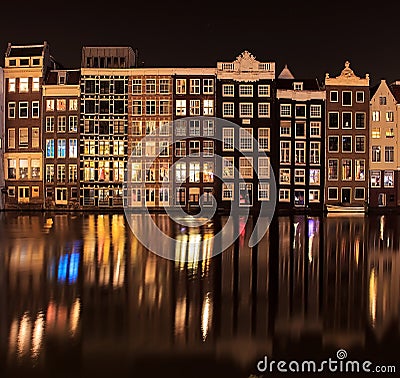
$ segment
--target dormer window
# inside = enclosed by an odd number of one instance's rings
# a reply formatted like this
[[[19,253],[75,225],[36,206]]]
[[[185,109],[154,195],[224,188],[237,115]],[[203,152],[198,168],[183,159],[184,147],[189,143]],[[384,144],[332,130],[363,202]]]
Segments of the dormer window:
[[[38,58],[33,58],[32,61],[32,65],[35,66],[39,66],[40,64],[40,59]]]
[[[303,90],[303,83],[301,82],[295,82],[294,84],[293,82],[293,86],[294,90]]]
[[[59,72],[58,75],[58,84],[61,85],[65,85],[66,83],[66,73],[64,72]]]
[[[29,66],[29,59],[20,59],[20,66]]]

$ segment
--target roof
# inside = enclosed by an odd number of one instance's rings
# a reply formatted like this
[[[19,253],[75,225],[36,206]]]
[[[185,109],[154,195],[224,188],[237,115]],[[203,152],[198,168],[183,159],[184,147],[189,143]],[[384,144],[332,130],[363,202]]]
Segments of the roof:
[[[303,83],[303,90],[322,90],[322,86],[319,83],[318,79],[311,79],[307,78],[303,79],[296,78],[298,79],[286,79],[278,78],[276,81],[277,89],[281,89],[292,90],[294,89],[293,84],[296,83]]]
[[[59,73],[65,73],[65,79],[66,77],[65,85],[75,85],[79,84],[80,76],[80,70],[76,69],[74,70],[53,70],[48,73],[46,80],[46,85],[57,85],[58,83],[58,79]]]
[[[389,83],[389,88],[391,91],[396,100],[397,103],[400,103],[400,81],[396,81],[390,84]]]
[[[10,43],[9,42],[8,47],[6,53],[6,57],[23,57],[42,56],[45,49],[47,45],[47,41],[42,44],[38,45],[20,45],[14,46]]]
[[[294,77],[290,70],[288,68],[286,64],[283,69],[280,74],[279,73],[278,79],[294,79]]]

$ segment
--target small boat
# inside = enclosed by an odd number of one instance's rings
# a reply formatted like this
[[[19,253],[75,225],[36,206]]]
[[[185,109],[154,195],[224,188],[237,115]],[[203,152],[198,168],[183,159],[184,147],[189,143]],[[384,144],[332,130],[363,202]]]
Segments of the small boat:
[[[367,211],[365,206],[353,206],[347,205],[349,206],[341,205],[326,205],[326,209],[328,213],[332,213],[353,214],[358,214],[362,215],[366,213]]]

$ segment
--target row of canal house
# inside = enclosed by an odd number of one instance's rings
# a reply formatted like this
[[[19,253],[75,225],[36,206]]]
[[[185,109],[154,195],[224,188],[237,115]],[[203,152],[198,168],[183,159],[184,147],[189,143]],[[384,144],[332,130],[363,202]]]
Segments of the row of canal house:
[[[165,206],[180,206],[188,210],[196,210],[200,204],[212,207],[214,195],[218,208],[225,211],[232,207],[259,209],[262,202],[275,200],[279,211],[306,210],[322,211],[326,205],[363,206],[367,204],[373,208],[398,207],[398,179],[399,155],[397,151],[400,84],[383,81],[371,88],[368,73],[363,78],[356,75],[347,61],[339,76],[331,77],[327,73],[323,83],[311,78],[296,78],[286,65],[277,75],[274,62],[261,62],[246,50],[233,61],[218,61],[216,67],[180,68],[137,67],[137,50],[127,47],[82,47],[81,68],[65,69],[50,55],[50,46],[45,42],[37,45],[15,46],[9,43],[5,56],[1,115],[4,119],[0,149],[2,156],[1,206],[10,209],[76,209],[121,208],[125,205],[135,208],[145,207],[159,209]]]

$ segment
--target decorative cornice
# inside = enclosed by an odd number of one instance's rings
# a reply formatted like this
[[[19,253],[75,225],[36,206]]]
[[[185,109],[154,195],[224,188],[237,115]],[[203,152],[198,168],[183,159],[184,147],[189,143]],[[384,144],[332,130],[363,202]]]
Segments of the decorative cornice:
[[[348,86],[346,85],[353,86],[369,86],[369,74],[366,74],[365,78],[361,78],[355,75],[353,70],[350,67],[350,62],[346,60],[345,64],[345,68],[342,70],[340,75],[334,78],[330,78],[328,73],[326,73],[325,80],[325,85],[337,85]]]

